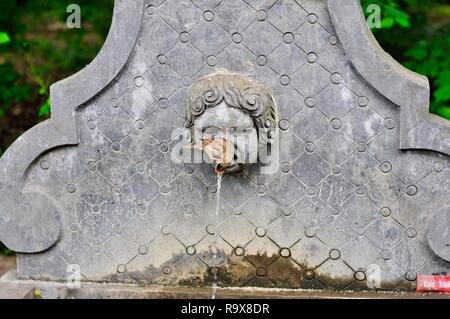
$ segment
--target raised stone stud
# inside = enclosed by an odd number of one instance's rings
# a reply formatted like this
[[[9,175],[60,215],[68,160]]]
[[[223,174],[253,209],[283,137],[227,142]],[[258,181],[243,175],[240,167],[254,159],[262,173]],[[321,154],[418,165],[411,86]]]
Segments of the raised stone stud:
[[[390,260],[392,257],[392,253],[389,251],[383,251],[380,253],[380,257],[384,260]]]
[[[339,250],[335,249],[332,249],[329,254],[329,256],[332,260],[336,260],[340,258],[340,254]]]
[[[292,215],[293,215],[294,212],[293,212],[292,208],[288,207],[284,208],[282,213],[283,213],[284,216],[288,217]]]
[[[406,231],[407,236],[410,238],[414,238],[417,236],[417,232],[416,229],[412,228],[408,228]]]
[[[362,271],[357,271],[354,276],[356,280],[360,281],[364,281],[366,278],[366,274]]]
[[[305,105],[310,108],[313,108],[315,105],[315,100],[311,97],[309,97],[305,99]]]
[[[339,175],[341,172],[341,167],[338,165],[334,165],[331,170],[333,171],[331,172],[335,175]]]
[[[259,10],[258,12],[257,10],[256,16],[258,21],[265,21],[267,18],[267,13],[263,10]]]
[[[206,226],[206,232],[210,235],[215,235],[216,233],[216,226],[211,224],[210,224]]]
[[[152,15],[154,15],[156,12],[156,7],[154,5],[150,5],[148,6],[147,6],[146,10],[147,14]]]
[[[434,167],[434,171],[437,172],[442,172],[444,169],[444,165],[443,163],[438,161],[439,162],[435,162]]]
[[[308,142],[305,144],[305,148],[306,152],[310,153],[314,153],[316,149],[316,147],[314,143],[312,142]]]
[[[194,255],[196,254],[196,250],[194,246],[190,246],[186,248],[186,253],[189,255]]]
[[[266,186],[264,185],[258,185],[256,189],[257,193],[257,194],[262,195],[264,195],[266,192]]]
[[[314,237],[316,234],[316,229],[312,227],[309,227],[305,229],[305,235],[310,238]]]
[[[125,273],[126,271],[126,266],[122,264],[117,267],[117,272],[120,273]]]
[[[264,237],[266,234],[266,230],[262,227],[257,227],[255,231],[256,235],[259,237]]]
[[[331,35],[328,39],[329,43],[332,45],[337,45],[338,41],[337,37],[333,35]]]
[[[310,63],[314,63],[316,62],[318,58],[317,54],[312,52],[313,53],[309,53],[307,56],[307,61]]]
[[[265,66],[267,63],[267,57],[263,55],[261,55],[257,57],[256,61],[259,66]]]
[[[40,162],[40,165],[41,169],[46,170],[48,170],[50,167],[50,163],[47,161],[44,160]]]
[[[212,184],[214,185],[209,185],[207,188],[209,193],[212,194],[216,194],[218,189],[217,190],[217,185],[216,185]]]
[[[112,98],[110,102],[111,107],[113,108],[117,108],[119,107],[119,103],[118,99],[114,98]]]
[[[113,142],[111,145],[111,149],[115,152],[120,152],[121,148],[121,146],[119,142]]]
[[[259,277],[265,277],[267,274],[267,270],[265,268],[261,267],[260,267],[256,269],[256,275]]]
[[[142,204],[140,204],[136,206],[136,209],[138,213],[142,215],[143,214],[145,214],[147,210],[146,211],[146,206]]]
[[[91,172],[95,172],[97,167],[96,163],[94,161],[90,161],[89,163],[88,161],[88,168]]]
[[[166,143],[161,143],[160,146],[160,151],[163,153],[167,153],[169,150],[169,145]]]
[[[369,99],[367,97],[363,96],[362,96],[358,98],[358,104],[360,107],[364,107],[368,106],[369,102]]]
[[[95,130],[96,126],[96,124],[94,120],[89,120],[87,123],[87,125],[90,131],[91,130]]]
[[[181,81],[182,85],[186,86],[187,87],[191,85],[192,83],[192,78],[188,77],[190,76],[186,76],[184,77],[183,77]]]
[[[407,187],[407,191],[406,191],[409,196],[413,196],[417,194],[418,192],[418,187],[414,185],[411,185]]]
[[[218,62],[217,57],[213,55],[209,55],[211,56],[208,56],[206,60],[208,65],[212,67],[216,66]]]
[[[74,223],[70,225],[70,231],[74,233],[75,233],[79,231],[79,224]]]
[[[194,173],[195,169],[193,165],[191,164],[186,164],[184,167],[184,172],[188,175],[192,175]]]
[[[290,125],[289,121],[285,119],[283,119],[279,121],[279,126],[281,130],[285,131],[289,129]]]
[[[406,280],[411,281],[415,281],[417,277],[417,274],[413,271],[408,271],[405,275]]]
[[[162,55],[158,55],[157,60],[159,64],[163,65],[167,63],[167,57],[165,55],[161,54]]]
[[[162,226],[161,227],[161,232],[162,234],[167,236],[168,235],[170,234],[170,227],[168,225],[164,225]]]
[[[99,254],[101,251],[101,247],[97,245],[94,245],[92,248],[92,249],[95,254]]]
[[[330,78],[332,83],[336,84],[340,84],[343,80],[342,75],[339,73],[333,73]]]
[[[140,130],[144,129],[145,125],[143,120],[137,120],[135,123],[135,125],[136,129]]]
[[[186,205],[184,208],[184,214],[188,216],[192,215],[194,213],[195,209],[194,207],[190,205]]]
[[[308,187],[306,191],[307,195],[311,197],[315,196],[317,193],[317,189],[313,186],[309,187]]]
[[[367,144],[365,143],[359,143],[357,146],[357,150],[359,153],[363,153],[366,152],[367,148]]]
[[[239,256],[243,256],[245,252],[244,248],[243,248],[239,246],[235,248],[234,251],[235,255]]]
[[[309,15],[308,13],[307,19],[309,23],[313,24],[317,23],[318,19],[318,16],[316,14],[312,13],[310,13]]]
[[[142,247],[139,247],[139,254],[144,255],[146,255],[148,252],[148,248],[144,246],[140,246]]]
[[[380,166],[380,169],[382,173],[388,173],[392,170],[392,166],[391,163],[387,162],[383,162]]]
[[[145,173],[146,169],[146,164],[142,162],[140,162],[136,164],[136,171],[140,174],[141,174]]]
[[[190,34],[187,32],[185,31],[180,33],[179,38],[182,43],[186,43],[190,41]]]
[[[162,273],[167,275],[170,274],[171,274],[172,270],[171,271],[171,267],[167,266],[164,266],[162,269]]]
[[[359,195],[363,195],[366,194],[367,190],[365,186],[358,186],[356,189],[356,193]]]
[[[138,87],[142,87],[145,81],[143,77],[139,76],[134,79],[134,84]]]
[[[281,85],[286,86],[290,84],[290,79],[288,75],[283,75],[280,77],[280,81]]]
[[[380,213],[383,217],[389,217],[391,214],[391,209],[387,207],[383,207],[385,208],[381,208]]]
[[[385,128],[389,130],[393,130],[396,126],[396,121],[392,118],[386,118],[384,122],[384,124]]]
[[[203,13],[203,18],[208,22],[212,22],[214,19],[214,13],[212,11],[208,10]]]
[[[72,184],[68,184],[66,188],[67,192],[71,193],[75,193],[76,191],[76,186]]]
[[[291,169],[291,167],[290,163],[285,162],[281,164],[281,172],[284,173],[289,173]]]
[[[242,35],[241,34],[236,32],[237,33],[233,33],[232,36],[232,41],[237,44],[241,43],[243,39]]]
[[[332,119],[330,123],[332,128],[335,130],[337,130],[341,128],[342,124],[340,120],[336,118],[334,119]]]
[[[304,277],[306,280],[310,280],[314,279],[315,276],[315,272],[312,270],[306,270],[304,273]]]
[[[95,214],[99,214],[100,212],[101,211],[99,206],[98,205],[94,205],[92,208],[92,212]]]
[[[287,248],[283,248],[281,249],[280,250],[280,256],[284,258],[287,258],[291,256],[291,253],[289,249]]]
[[[290,43],[294,42],[295,38],[293,33],[289,32],[283,34],[283,40],[286,44],[290,44]]]
[[[242,215],[242,208],[238,207],[234,207],[236,208],[233,208],[233,214],[236,215]]]
[[[171,193],[170,192],[172,188],[170,184],[161,184],[160,189],[160,193],[165,194]]]
[[[162,109],[167,109],[169,107],[169,103],[168,99],[164,98],[161,98],[159,101],[159,107]]]

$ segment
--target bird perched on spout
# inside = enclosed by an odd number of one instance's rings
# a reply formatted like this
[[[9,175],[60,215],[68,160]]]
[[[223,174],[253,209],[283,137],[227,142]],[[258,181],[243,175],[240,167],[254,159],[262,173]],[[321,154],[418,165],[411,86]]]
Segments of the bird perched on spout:
[[[201,144],[194,145],[193,147],[200,150],[204,151],[208,156],[212,160],[216,163],[215,170],[216,174],[220,175],[224,173],[225,171],[230,172],[235,172],[239,170],[240,166],[235,162],[235,158],[234,153],[235,149],[233,144],[225,138],[221,138],[211,137],[212,138],[203,139]]]

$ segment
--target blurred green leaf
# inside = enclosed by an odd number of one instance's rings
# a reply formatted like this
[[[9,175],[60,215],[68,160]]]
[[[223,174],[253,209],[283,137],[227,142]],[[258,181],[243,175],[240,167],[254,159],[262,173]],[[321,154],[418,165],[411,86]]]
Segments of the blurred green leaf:
[[[436,83],[438,86],[442,86],[449,85],[450,83],[450,69],[446,69],[448,70],[442,70],[444,71],[440,72],[438,76],[437,75]]]
[[[45,117],[49,115],[50,113],[51,106],[50,105],[50,99],[49,99],[40,107],[38,115],[40,117]]]
[[[450,101],[450,83],[440,87],[436,90],[434,94],[437,103],[438,102]]]
[[[40,95],[44,95],[48,92],[47,91],[46,87],[42,87],[44,86],[40,87],[39,92]]]
[[[400,16],[395,19],[395,20],[401,27],[408,28],[411,26],[409,19],[410,18]]]
[[[420,61],[425,59],[428,55],[428,53],[426,45],[419,45],[410,49],[405,52],[405,56],[408,57],[415,59]]]
[[[10,42],[11,42],[11,40],[9,34],[5,32],[0,32],[0,45],[2,44],[6,44]]]
[[[450,119],[450,107],[443,106],[436,108],[435,114],[436,114],[447,119]]]
[[[395,20],[391,17],[386,17],[381,20],[381,28],[385,29],[389,29],[393,27],[395,23]]]

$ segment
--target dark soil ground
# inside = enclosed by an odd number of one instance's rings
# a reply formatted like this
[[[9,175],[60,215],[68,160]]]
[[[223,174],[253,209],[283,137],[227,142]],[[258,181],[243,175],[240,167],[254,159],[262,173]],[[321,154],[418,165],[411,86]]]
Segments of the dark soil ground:
[[[16,266],[16,257],[14,256],[8,256],[0,255],[0,277],[4,275],[7,272],[12,269]]]
[[[29,103],[16,104],[7,109],[5,113],[6,117],[0,117],[0,150],[4,151],[22,134],[27,130],[43,120],[42,118],[38,118],[39,106],[42,100],[38,98],[34,101]]]

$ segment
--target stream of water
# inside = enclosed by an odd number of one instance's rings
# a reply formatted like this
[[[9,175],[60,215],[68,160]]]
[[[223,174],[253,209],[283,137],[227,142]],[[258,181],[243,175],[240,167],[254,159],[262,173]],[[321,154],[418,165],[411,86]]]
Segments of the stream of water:
[[[219,249],[218,244],[219,222],[220,205],[221,195],[222,177],[223,175],[219,173],[217,176],[217,184],[216,203],[216,207],[214,219],[215,227],[214,239],[213,244],[213,264],[215,268],[213,276],[214,276],[214,281],[212,287],[212,299],[216,299],[217,287],[218,289],[217,281],[217,277],[218,271],[217,267],[218,263],[217,262]]]

